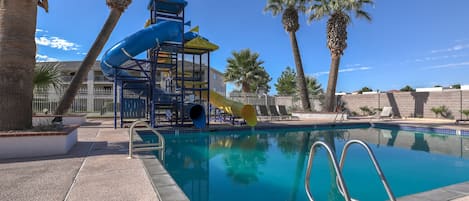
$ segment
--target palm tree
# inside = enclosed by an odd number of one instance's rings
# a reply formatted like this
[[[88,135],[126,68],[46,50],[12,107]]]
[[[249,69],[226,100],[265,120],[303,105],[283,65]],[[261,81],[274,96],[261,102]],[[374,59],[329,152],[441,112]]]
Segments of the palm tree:
[[[322,86],[321,85],[317,80],[315,77],[310,76],[306,76],[306,79],[307,87],[309,95],[314,96],[321,95],[323,92]]]
[[[327,89],[326,92],[326,98],[325,109],[330,112],[334,111],[335,93],[338,76],[340,61],[342,55],[347,46],[347,27],[351,21],[351,14],[354,13],[357,18],[364,18],[367,20],[372,21],[369,14],[362,9],[367,4],[373,4],[373,0],[316,0],[315,3],[307,10],[311,13],[308,20],[310,22],[314,20],[319,20],[325,17],[329,17],[327,24],[327,44],[331,54],[331,63]]]
[[[37,1],[1,1],[0,6],[0,96],[0,130],[18,130],[30,128],[32,125],[32,108],[33,86],[33,72],[35,64],[36,45],[35,44],[35,35],[37,11]]]
[[[84,79],[95,62],[98,56],[102,50],[110,35],[117,23],[121,15],[128,6],[133,0],[106,0],[107,5],[112,9],[106,21],[97,37],[89,51],[85,57],[78,70],[72,80],[68,88],[62,97],[57,108],[54,113],[57,115],[61,115],[67,112],[71,105]]]
[[[260,54],[256,53],[252,53],[249,49],[244,49],[239,52],[233,51],[232,54],[232,58],[227,58],[227,63],[228,63],[226,72],[224,74],[225,82],[234,82],[236,86],[241,87],[242,92],[249,93],[254,91],[252,90],[257,88],[256,84],[259,84],[259,81],[266,80],[266,79],[270,80],[270,77],[262,65],[265,61],[258,60]],[[265,78],[265,76],[269,76],[269,78]]]
[[[289,34],[296,67],[297,75],[297,85],[300,92],[300,97],[302,104],[303,110],[307,111],[311,111],[311,106],[309,100],[304,72],[301,58],[296,36],[296,32],[298,31],[300,27],[298,17],[300,13],[304,13],[306,10],[306,0],[268,0],[267,4],[264,10],[266,12],[270,11],[274,17],[282,12],[282,23],[284,28]]]
[[[34,68],[34,73],[33,82],[34,88],[42,88],[46,89],[51,86],[57,91],[60,90],[63,83],[61,77],[61,73],[59,69],[59,64],[45,63],[37,63],[35,69]]]

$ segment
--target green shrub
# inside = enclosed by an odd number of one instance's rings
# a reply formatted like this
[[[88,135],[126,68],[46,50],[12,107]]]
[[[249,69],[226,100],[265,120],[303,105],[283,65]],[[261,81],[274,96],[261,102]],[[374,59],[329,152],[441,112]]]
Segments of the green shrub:
[[[460,112],[466,116],[466,119],[469,119],[469,110],[465,109],[467,110],[461,110]]]
[[[448,108],[444,105],[437,107],[435,107],[431,108],[431,111],[435,113],[437,119],[439,115],[440,115],[445,118],[449,118],[451,117],[451,113]]]

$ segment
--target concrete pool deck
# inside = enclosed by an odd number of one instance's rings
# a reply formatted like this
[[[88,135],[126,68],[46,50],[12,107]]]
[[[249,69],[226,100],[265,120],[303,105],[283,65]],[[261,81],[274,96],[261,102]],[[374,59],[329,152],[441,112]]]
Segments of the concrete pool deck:
[[[78,142],[68,154],[58,156],[0,160],[0,200],[5,201],[13,200],[18,201],[40,200],[49,201],[57,201],[61,200],[72,201],[132,200],[151,201],[159,200],[144,169],[143,164],[140,160],[127,160],[127,146],[128,140],[127,129],[112,129],[110,123],[105,121],[88,120],[88,123],[81,127],[78,132]]]
[[[177,200],[181,198],[169,192],[159,192],[159,196],[154,189],[149,174],[157,175],[161,173],[146,172],[142,160],[136,159],[131,160],[127,159],[128,143],[127,129],[112,129],[112,119],[88,119],[88,123],[79,128],[77,144],[67,155],[21,159],[0,160],[0,200],[46,200],[50,201],[61,200],[73,201],[78,200],[158,200],[160,195],[169,195],[169,197],[162,197],[162,200]],[[469,200],[469,189],[467,182],[453,188],[459,188],[457,196],[443,192],[446,197],[439,197],[432,194],[448,190],[437,189],[426,193],[413,195],[397,199],[402,201],[425,200],[452,200],[456,201]],[[411,119],[398,119],[396,120],[371,120],[375,123],[386,122],[417,126],[469,130],[469,123],[457,125],[450,121]],[[284,127],[289,125],[304,126],[315,124],[327,124],[331,121],[316,121],[271,121],[258,123],[260,128]],[[243,129],[239,126],[215,124],[211,127],[215,129],[232,128]],[[347,123],[368,123],[369,119],[343,121]],[[429,199],[420,197],[427,193]],[[175,188],[166,188],[171,190]]]

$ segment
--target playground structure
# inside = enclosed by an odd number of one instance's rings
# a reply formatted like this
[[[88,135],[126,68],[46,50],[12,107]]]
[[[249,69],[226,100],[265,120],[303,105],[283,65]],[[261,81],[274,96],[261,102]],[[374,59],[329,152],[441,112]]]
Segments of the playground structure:
[[[197,128],[203,128],[210,123],[210,103],[232,114],[247,119],[247,124],[254,127],[257,122],[255,109],[249,105],[245,106],[240,103],[227,100],[215,92],[209,92],[210,80],[210,52],[217,50],[218,46],[199,35],[197,30],[193,29],[188,32],[184,33],[184,26],[191,23],[185,23],[184,10],[187,2],[183,0],[151,0],[148,7],[151,16],[145,28],[129,36],[116,44],[103,55],[101,66],[104,75],[114,81],[114,100],[120,100],[120,105],[114,103],[114,127],[117,128],[118,106],[120,113],[120,127],[124,127],[124,123],[139,119],[148,121],[153,128],[162,124],[179,126],[192,125]],[[134,57],[146,51],[147,59],[138,59]]]

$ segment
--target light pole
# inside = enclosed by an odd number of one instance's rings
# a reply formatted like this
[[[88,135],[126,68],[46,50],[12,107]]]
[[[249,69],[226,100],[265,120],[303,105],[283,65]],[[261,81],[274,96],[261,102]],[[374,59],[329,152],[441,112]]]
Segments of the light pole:
[[[380,90],[379,89],[377,90],[378,96],[378,109],[380,109]]]

